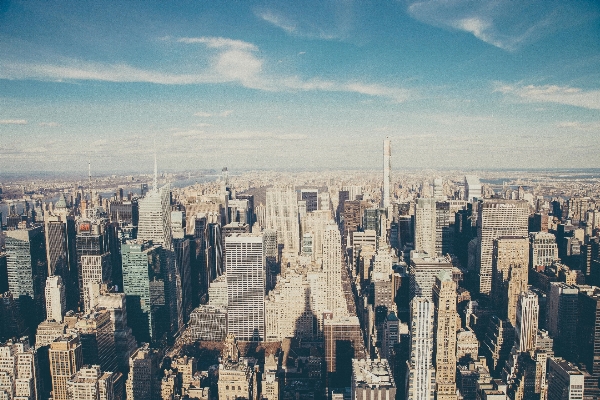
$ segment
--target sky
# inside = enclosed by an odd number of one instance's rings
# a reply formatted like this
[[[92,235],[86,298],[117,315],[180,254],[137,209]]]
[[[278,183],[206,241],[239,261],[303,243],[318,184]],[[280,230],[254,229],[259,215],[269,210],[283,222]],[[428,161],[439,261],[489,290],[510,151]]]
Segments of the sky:
[[[0,172],[48,171],[86,172],[90,160],[93,172],[152,172],[155,148],[160,170],[231,169],[372,169],[382,167],[383,139],[392,139],[392,169],[600,168],[600,1],[511,0],[289,1],[72,1],[0,0]]]

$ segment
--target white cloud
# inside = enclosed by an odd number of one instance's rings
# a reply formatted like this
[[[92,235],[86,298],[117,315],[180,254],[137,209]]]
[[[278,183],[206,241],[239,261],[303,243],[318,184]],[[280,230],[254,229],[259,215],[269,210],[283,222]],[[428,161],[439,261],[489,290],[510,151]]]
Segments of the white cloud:
[[[272,11],[266,10],[268,11],[258,12],[256,15],[263,19],[265,21],[281,29],[290,34],[295,34],[297,31],[297,24],[280,15],[275,15]]]
[[[264,60],[256,55],[257,48],[250,43],[224,38],[201,37],[173,39],[178,43],[191,44],[199,43],[215,49],[215,54],[210,55],[212,61],[209,67],[196,73],[181,73],[147,70],[124,64],[93,63],[74,59],[65,59],[55,64],[41,64],[26,62],[17,63],[0,60],[0,79],[18,80],[27,79],[62,82],[67,81],[141,82],[165,85],[193,85],[223,83],[237,83],[244,87],[258,90],[279,92],[299,90],[303,91],[346,92],[385,98],[401,102],[413,95],[412,91],[402,88],[355,81],[340,82],[318,78],[303,79],[297,76],[289,76],[264,73],[263,68]],[[225,117],[232,112],[227,110],[217,114],[199,112],[194,115],[202,117],[218,116]],[[162,40],[173,40],[168,37]]]
[[[196,38],[178,38],[177,42],[181,43],[190,44],[198,44],[196,43],[204,44],[210,48],[227,48],[232,49],[243,50],[247,51],[250,50],[254,51],[258,50],[254,44],[247,42],[227,38],[219,37],[200,37]]]
[[[5,120],[0,120],[0,124],[7,125],[25,125],[29,122],[27,120],[23,119],[3,119]]]
[[[226,110],[216,113],[212,113],[201,111],[194,113],[194,116],[209,118],[212,117],[227,117],[233,113],[233,110]],[[202,125],[203,124],[199,124],[196,126],[210,126],[210,124],[206,124]]]
[[[567,3],[563,4],[541,0],[534,0],[527,2],[517,2],[510,0],[483,0],[475,2],[468,0],[450,0],[446,1],[432,0],[412,1],[408,8],[409,15],[420,21],[434,26],[460,30],[470,33],[478,39],[497,47],[509,51],[514,51],[526,44],[531,43],[546,35],[563,27],[578,23],[585,18],[585,12],[576,8],[579,6]]]
[[[212,114],[210,113],[199,111],[201,112],[198,112],[194,113],[194,116],[203,117],[212,117]]]
[[[233,113],[233,110],[225,110],[219,113],[220,118],[221,117],[227,117]]]
[[[42,127],[57,127],[61,125],[56,122],[40,122],[38,125]]]
[[[496,85],[495,91],[507,95],[512,95],[529,102],[555,103],[591,109],[600,110],[600,90],[585,90],[568,86],[546,85],[537,86],[531,85],[524,86],[520,85],[500,84]]]

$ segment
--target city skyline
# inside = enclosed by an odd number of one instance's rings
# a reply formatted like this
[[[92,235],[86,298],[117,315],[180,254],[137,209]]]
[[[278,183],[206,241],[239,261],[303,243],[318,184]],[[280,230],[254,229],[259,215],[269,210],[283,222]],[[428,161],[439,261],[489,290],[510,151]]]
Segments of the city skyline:
[[[226,165],[233,169],[321,168],[326,169],[379,169],[381,164],[381,141],[388,136],[393,143],[392,168],[597,168],[596,154],[600,146],[600,86],[599,4],[589,1],[573,3],[530,1],[517,5],[509,1],[471,3],[459,0],[450,2],[402,1],[379,4],[324,2],[290,4],[286,2],[210,3],[179,2],[166,5],[149,2],[106,3],[78,2],[9,2],[0,7],[0,168],[3,172],[84,170],[90,158],[97,172],[152,169],[153,140],[157,141],[160,169],[210,169]]]

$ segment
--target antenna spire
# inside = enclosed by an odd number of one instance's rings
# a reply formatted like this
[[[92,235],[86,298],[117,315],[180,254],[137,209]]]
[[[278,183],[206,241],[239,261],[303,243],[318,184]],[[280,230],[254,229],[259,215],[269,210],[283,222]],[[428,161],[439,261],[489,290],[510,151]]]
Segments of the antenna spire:
[[[88,190],[90,198],[90,202],[92,200],[91,183],[91,160],[88,160]]]

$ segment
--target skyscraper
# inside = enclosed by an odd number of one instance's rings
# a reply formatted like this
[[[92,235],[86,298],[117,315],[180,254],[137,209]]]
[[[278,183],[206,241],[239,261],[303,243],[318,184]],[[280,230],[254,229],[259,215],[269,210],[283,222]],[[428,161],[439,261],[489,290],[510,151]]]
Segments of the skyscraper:
[[[434,322],[435,342],[434,356],[436,370],[437,400],[456,400],[456,348],[457,340],[456,333],[457,329],[456,294],[456,284],[452,279],[452,275],[447,271],[443,270],[437,275],[433,291],[433,302],[435,306],[435,318]]]
[[[126,398],[129,400],[156,400],[160,398],[160,381],[158,380],[159,362],[160,356],[156,349],[151,349],[147,344],[145,344],[136,350],[131,356],[129,360],[129,373],[126,384]]]
[[[256,234],[235,234],[225,238],[225,259],[228,299],[228,333],[233,334],[238,340],[253,341],[264,341],[265,333],[264,299],[265,295],[265,261],[263,236]]]
[[[153,188],[144,198],[139,201],[139,217],[138,234],[137,238],[146,241],[151,241],[155,244],[163,246],[164,249],[170,250],[172,241],[171,226],[170,191],[170,187],[168,184],[160,188]]]
[[[419,252],[424,252],[433,258],[436,254],[436,203],[434,198],[421,198],[417,200],[415,216],[415,250]]]
[[[50,344],[49,354],[53,393],[52,400],[65,400],[70,399],[67,387],[67,381],[83,366],[83,357],[81,344],[78,335],[73,335],[69,336],[62,336]]]
[[[492,299],[500,317],[507,318],[514,327],[516,323],[516,312],[519,296],[523,291],[527,291],[528,275],[528,258],[529,242],[527,237],[511,236],[503,236],[493,240],[492,261]]]
[[[99,365],[87,366],[82,368],[67,381],[67,389],[70,400],[111,400],[115,398],[115,391],[114,382],[116,377],[121,374],[110,372],[102,372]]]
[[[407,400],[433,400],[435,391],[435,369],[432,362],[433,347],[434,341],[433,335],[434,307],[431,300],[423,297],[414,297],[410,304],[410,356],[408,362],[406,397]]]
[[[382,203],[382,207],[387,210],[390,206],[391,202],[390,203],[391,180],[390,174],[391,170],[391,142],[387,137],[384,141],[383,158],[383,186]]]
[[[44,319],[44,290],[47,274],[47,269],[45,245],[45,239],[42,226],[38,226],[5,231],[5,243],[7,258],[7,270],[9,289],[20,307],[23,316],[32,332],[35,330],[35,326]]]
[[[61,276],[48,276],[46,283],[45,291],[46,309],[46,320],[54,320],[58,322],[63,322],[63,317],[66,310],[66,299],[65,288]]]
[[[326,276],[326,285],[327,291],[326,295],[327,301],[327,309],[335,313],[341,305],[340,303],[343,298],[342,294],[341,273],[342,264],[341,253],[341,237],[339,231],[335,225],[329,225],[324,232],[323,237],[323,271]]]
[[[493,243],[494,239],[504,236],[513,236],[526,237],[528,233],[528,220],[529,210],[527,201],[498,199],[487,199],[479,203],[477,226],[478,235],[477,248],[477,263],[479,274],[479,292],[490,296],[492,287],[492,277]]]
[[[533,352],[536,347],[536,342],[538,327],[539,311],[538,296],[531,291],[524,291],[519,296],[518,307],[516,315],[515,344],[519,352]]]
[[[123,244],[121,248],[123,271],[123,289],[126,296],[129,320],[135,337],[138,342],[153,342],[160,339],[167,330],[167,325],[169,320],[168,293],[165,286],[166,264],[165,256],[161,246],[137,239]]]
[[[476,199],[482,199],[482,188],[481,183],[478,177],[473,175],[468,175],[464,177],[465,195],[465,201],[471,202]]]
[[[282,188],[268,188],[266,194],[266,228],[275,230],[277,233],[277,242],[284,245],[284,252],[287,253],[297,255],[300,249],[299,240],[298,207],[297,196],[292,187],[286,187]]]
[[[77,251],[77,278],[70,278],[78,283],[78,300],[81,306],[84,300],[84,283],[83,279],[84,275],[83,270],[84,266],[83,262],[86,262],[86,277],[90,271],[104,256],[106,260],[110,260],[109,234],[108,219],[101,217],[96,219],[82,219],[77,222],[76,251]],[[81,259],[86,256],[100,256],[100,258],[95,260],[90,258]],[[69,302],[70,294],[67,291],[67,302],[73,307],[75,306]],[[108,265],[103,268],[110,268]]]

